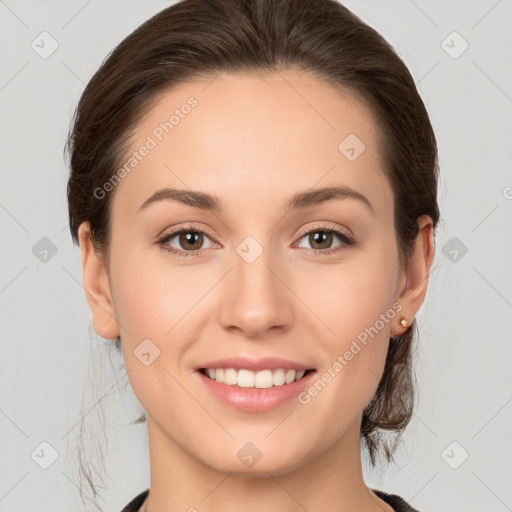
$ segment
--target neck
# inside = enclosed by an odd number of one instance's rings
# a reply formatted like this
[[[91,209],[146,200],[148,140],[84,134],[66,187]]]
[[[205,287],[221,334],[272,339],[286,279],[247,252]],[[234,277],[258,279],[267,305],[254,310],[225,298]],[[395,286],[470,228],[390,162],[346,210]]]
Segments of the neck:
[[[184,450],[165,434],[148,416],[148,427],[151,480],[149,497],[142,510],[149,512],[179,510],[191,512],[239,512],[259,512],[264,508],[285,512],[328,510],[340,512],[365,511],[392,511],[391,507],[378,498],[365,484],[362,473],[359,432],[360,424],[355,422],[340,440],[323,453],[312,455],[306,460],[300,460],[293,466],[279,467],[278,457],[272,460],[267,471],[257,463],[251,469],[241,472],[240,465],[233,463],[233,470],[218,470]],[[254,471],[259,466],[261,471]],[[311,446],[311,454],[315,447]]]

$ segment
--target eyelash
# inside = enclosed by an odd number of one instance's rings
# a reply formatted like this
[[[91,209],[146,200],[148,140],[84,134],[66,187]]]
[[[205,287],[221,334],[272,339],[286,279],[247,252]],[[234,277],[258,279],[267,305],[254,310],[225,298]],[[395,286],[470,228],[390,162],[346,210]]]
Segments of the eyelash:
[[[165,245],[165,244],[177,235],[184,233],[196,233],[204,235],[210,238],[206,232],[192,225],[188,225],[166,234],[157,240],[157,244],[163,247],[167,252],[180,257],[195,257],[200,255],[201,250],[191,251],[186,251],[178,250]],[[300,235],[299,240],[308,234],[316,232],[333,233],[339,237],[342,242],[342,246],[350,247],[356,244],[356,240],[339,229],[325,226],[320,226],[305,232]],[[311,252],[314,256],[324,256],[329,255],[340,250],[340,245],[332,249],[323,250],[319,249],[306,249]]]

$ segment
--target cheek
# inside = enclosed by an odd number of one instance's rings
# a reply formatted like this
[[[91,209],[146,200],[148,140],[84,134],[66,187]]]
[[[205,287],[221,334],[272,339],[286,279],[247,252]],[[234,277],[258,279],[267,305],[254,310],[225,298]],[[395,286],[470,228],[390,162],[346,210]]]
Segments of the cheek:
[[[319,304],[318,308],[322,317],[333,333],[332,339],[350,340],[376,325],[383,340],[389,336],[390,322],[396,313],[392,306],[395,300],[395,290],[398,271],[396,255],[393,249],[383,245],[372,251],[361,252],[329,274],[316,289],[311,287],[308,292],[311,302]],[[380,319],[385,315],[384,324]]]
[[[190,344],[198,338],[195,330],[200,328],[196,310],[201,309],[193,307],[212,285],[191,283],[190,275],[176,268],[157,266],[141,252],[131,254],[125,250],[122,258],[112,259],[115,272],[112,276],[116,317],[120,326],[124,362],[133,391],[141,404],[150,416],[170,417],[176,409],[190,408],[190,399],[172,377],[181,379],[183,356]]]
[[[173,330],[178,327],[182,329],[193,315],[194,306],[213,284],[215,277],[211,275],[202,277],[182,267],[166,265],[165,258],[151,258],[142,251],[130,254],[127,250],[116,262],[112,254],[114,274],[115,292],[114,302],[117,319],[123,327],[121,331],[132,344],[144,338],[152,338],[162,340],[173,336]],[[154,252],[156,249],[147,249]]]
[[[325,381],[334,382],[325,386],[331,389],[326,395],[333,394],[327,401],[339,408],[343,402],[352,411],[365,406],[374,394],[384,368],[392,322],[396,322],[397,310],[401,306],[395,299],[394,293],[398,271],[397,255],[393,247],[383,244],[373,251],[366,251],[346,265],[341,265],[338,272],[331,272],[323,287],[304,289],[304,296],[308,293],[310,304],[317,304],[319,315],[326,328],[322,343],[329,357],[325,364]]]

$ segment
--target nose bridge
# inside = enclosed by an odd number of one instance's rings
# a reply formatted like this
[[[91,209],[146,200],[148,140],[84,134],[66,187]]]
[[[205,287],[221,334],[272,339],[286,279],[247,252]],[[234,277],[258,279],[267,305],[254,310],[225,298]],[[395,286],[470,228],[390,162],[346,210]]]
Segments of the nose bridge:
[[[254,236],[248,236],[236,246],[232,256],[233,269],[226,283],[226,290],[221,319],[224,326],[237,326],[248,334],[255,335],[260,331],[264,331],[272,327],[281,326],[289,323],[291,319],[291,307],[289,293],[280,278],[277,269],[282,267],[273,256],[280,251],[273,251],[271,245],[271,234],[260,235],[261,244]]]

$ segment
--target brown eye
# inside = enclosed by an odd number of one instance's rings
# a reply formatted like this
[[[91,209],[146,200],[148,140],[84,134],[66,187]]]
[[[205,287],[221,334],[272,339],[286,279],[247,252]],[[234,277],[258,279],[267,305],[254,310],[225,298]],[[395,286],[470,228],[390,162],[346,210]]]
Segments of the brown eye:
[[[197,228],[189,227],[185,227],[174,231],[160,238],[157,243],[170,253],[185,257],[192,256],[197,256],[201,254],[205,239],[210,239],[208,235],[203,231]],[[174,239],[178,242],[173,242]]]
[[[178,235],[179,244],[181,248],[188,249],[197,249],[201,248],[203,240],[203,236],[201,233],[193,232],[183,232]]]
[[[318,231],[311,232],[308,236],[308,241],[311,245],[313,249],[329,249],[332,243],[333,239],[333,234],[328,232],[322,231],[316,230]]]
[[[310,245],[310,249],[316,254],[329,254],[337,251],[346,246],[350,246],[355,244],[354,239],[340,230],[332,228],[316,228],[306,233],[301,237],[301,241],[305,237]],[[341,240],[341,243],[333,248],[332,245],[334,238]]]

